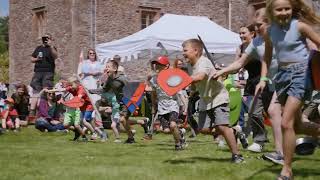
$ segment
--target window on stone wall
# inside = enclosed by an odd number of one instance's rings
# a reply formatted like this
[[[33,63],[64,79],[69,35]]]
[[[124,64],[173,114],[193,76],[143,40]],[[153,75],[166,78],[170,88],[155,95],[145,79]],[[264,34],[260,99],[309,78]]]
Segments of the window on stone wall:
[[[32,29],[33,35],[37,38],[38,38],[44,35],[45,32],[46,34],[46,24],[47,20],[46,13],[47,13],[45,8],[44,6],[42,7],[34,8],[33,10],[32,25]]]
[[[141,29],[143,29],[152,24],[155,20],[155,18],[157,14],[157,12],[151,11],[141,11]]]

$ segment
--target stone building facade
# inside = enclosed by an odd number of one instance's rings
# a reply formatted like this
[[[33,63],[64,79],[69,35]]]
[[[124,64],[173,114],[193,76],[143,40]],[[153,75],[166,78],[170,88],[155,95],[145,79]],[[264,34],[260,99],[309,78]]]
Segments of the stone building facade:
[[[55,39],[54,43],[58,50],[59,56],[63,63],[60,74],[67,75],[75,73],[77,68],[80,51],[84,49],[85,55],[88,48],[93,47],[99,43],[106,42],[122,38],[136,32],[149,25],[166,13],[201,16],[207,16],[218,24],[237,32],[238,27],[248,21],[248,12],[250,8],[247,0],[30,0],[26,1],[16,0],[10,0],[10,18],[9,22],[10,32],[9,46],[10,66],[10,82],[20,81],[29,84],[33,73],[33,64],[31,63],[30,56],[36,46],[41,43],[40,38],[45,32],[50,32]],[[147,68],[146,62],[142,61],[138,61],[124,66],[129,66],[127,74],[131,77],[137,77],[129,75],[138,73],[137,69],[141,70],[140,66]]]

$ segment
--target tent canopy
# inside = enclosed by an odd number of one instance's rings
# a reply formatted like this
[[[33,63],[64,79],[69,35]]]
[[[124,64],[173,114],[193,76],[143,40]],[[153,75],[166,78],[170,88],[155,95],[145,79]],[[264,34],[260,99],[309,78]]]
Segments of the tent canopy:
[[[206,17],[200,16],[189,16],[169,14],[164,14],[161,18],[151,25],[144,29],[131,35],[121,39],[105,43],[97,44],[96,49],[100,59],[111,58],[117,54],[123,57],[137,56],[137,54],[143,50],[152,49],[159,49],[159,41],[164,46],[166,50],[170,50],[177,51],[182,50],[182,42],[188,39],[196,38],[199,34],[211,54],[212,53],[235,54],[236,49],[241,42],[238,34],[224,28],[218,25]]]

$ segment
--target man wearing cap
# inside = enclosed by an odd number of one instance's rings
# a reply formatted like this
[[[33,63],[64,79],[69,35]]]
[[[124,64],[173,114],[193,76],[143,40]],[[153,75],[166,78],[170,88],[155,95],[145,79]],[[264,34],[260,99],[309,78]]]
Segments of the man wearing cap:
[[[114,61],[118,63],[118,67],[117,72],[120,74],[125,74],[125,72],[124,67],[120,65],[121,59],[122,58],[118,55],[115,55],[111,61]]]

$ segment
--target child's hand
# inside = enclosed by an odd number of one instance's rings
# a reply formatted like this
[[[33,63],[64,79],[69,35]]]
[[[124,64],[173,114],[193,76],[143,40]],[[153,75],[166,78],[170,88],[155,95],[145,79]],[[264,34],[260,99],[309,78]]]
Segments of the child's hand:
[[[265,87],[267,82],[265,81],[261,81],[256,85],[255,94],[256,95],[264,90]]]
[[[225,73],[221,70],[217,70],[214,68],[213,68],[210,73],[209,78],[210,79],[216,79],[224,74]]]

